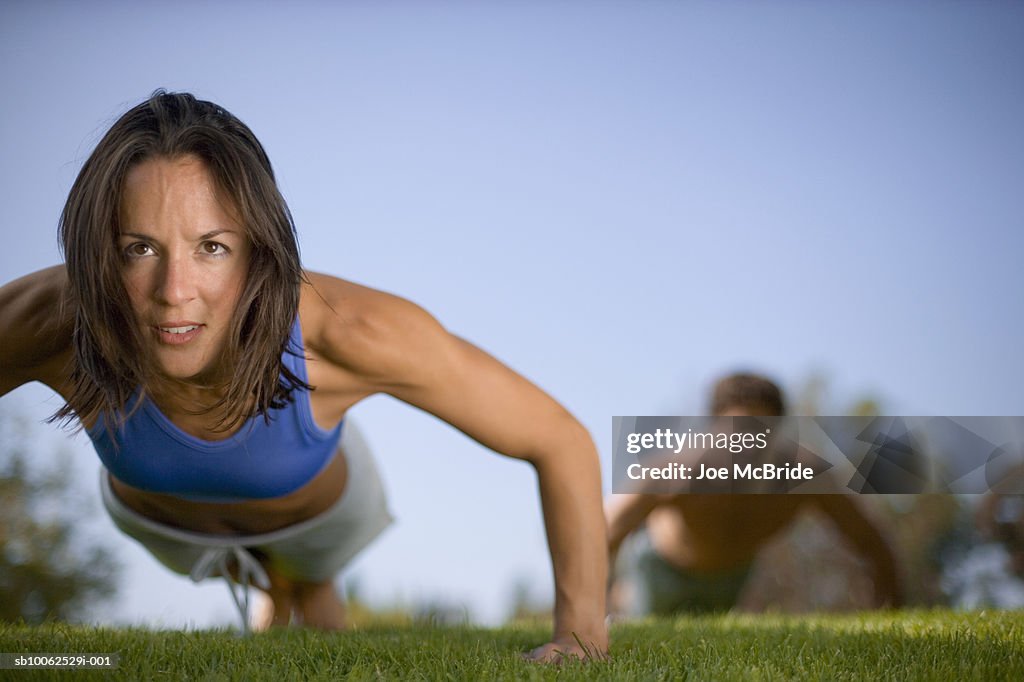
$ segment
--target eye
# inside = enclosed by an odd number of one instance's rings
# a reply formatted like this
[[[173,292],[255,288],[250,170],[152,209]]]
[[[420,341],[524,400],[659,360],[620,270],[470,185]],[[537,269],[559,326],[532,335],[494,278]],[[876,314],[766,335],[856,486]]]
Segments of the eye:
[[[217,256],[226,255],[229,251],[226,246],[218,242],[210,241],[206,241],[199,246],[203,254]]]
[[[143,257],[152,254],[152,248],[144,242],[133,242],[125,248],[124,252],[127,257],[134,258]]]

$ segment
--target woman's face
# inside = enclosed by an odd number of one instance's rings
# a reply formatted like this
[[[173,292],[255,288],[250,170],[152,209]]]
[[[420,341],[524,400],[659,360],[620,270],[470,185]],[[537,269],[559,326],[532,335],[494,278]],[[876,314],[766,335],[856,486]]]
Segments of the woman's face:
[[[137,323],[160,372],[172,380],[199,377],[212,371],[228,337],[229,325],[246,282],[251,246],[244,227],[238,222],[232,203],[221,195],[204,163],[194,155],[172,158],[152,158],[132,167],[126,177],[120,215],[121,229],[117,245],[122,256],[122,274]]]

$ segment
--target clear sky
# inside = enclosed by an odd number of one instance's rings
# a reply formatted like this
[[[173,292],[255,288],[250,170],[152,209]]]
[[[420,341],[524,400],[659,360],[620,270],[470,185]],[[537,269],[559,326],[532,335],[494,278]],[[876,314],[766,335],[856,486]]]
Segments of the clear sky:
[[[80,166],[109,124],[157,87],[189,91],[223,105],[247,123],[266,146],[296,220],[305,266],[406,296],[555,395],[592,431],[608,473],[612,415],[698,413],[712,379],[741,365],[769,372],[791,389],[821,371],[840,395],[878,395],[893,414],[1024,415],[1024,383],[1021,260],[1024,244],[1024,4],[992,2],[728,2],[392,3],[8,2],[0,4],[0,225],[0,283],[57,262],[56,219]],[[537,597],[549,597],[551,583],[534,477],[528,466],[495,456],[429,416],[381,396],[353,410],[378,454],[398,522],[353,565],[352,575],[372,600],[443,598],[489,623],[502,618],[512,581],[526,579]],[[196,587],[164,571],[97,514],[97,526],[130,566],[121,600],[95,617],[99,621],[205,625],[233,618],[223,586]],[[41,420],[59,404],[37,385],[0,398],[0,405]],[[69,442],[82,473],[81,495],[96,497],[98,462],[85,438]],[[41,454],[67,439],[51,427],[39,426]]]

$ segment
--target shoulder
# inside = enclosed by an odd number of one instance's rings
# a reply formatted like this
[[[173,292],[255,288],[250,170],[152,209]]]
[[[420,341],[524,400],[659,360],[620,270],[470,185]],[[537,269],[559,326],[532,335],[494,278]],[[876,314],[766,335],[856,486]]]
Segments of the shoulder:
[[[423,355],[433,355],[453,339],[430,313],[418,305],[402,297],[327,275],[307,271],[308,282],[303,285],[300,306],[300,316],[304,341],[307,348],[339,369],[359,376],[379,390],[385,390],[396,381],[407,381],[418,366],[424,368]]]
[[[0,288],[0,370],[3,386],[7,390],[32,380],[39,380],[52,385],[61,382],[60,372],[71,349],[75,312],[71,302],[65,266],[59,265],[38,271],[13,281]]]
[[[68,279],[65,266],[61,264],[45,268],[24,276],[0,287],[0,295],[7,304],[17,299],[39,303],[58,303],[68,290]]]

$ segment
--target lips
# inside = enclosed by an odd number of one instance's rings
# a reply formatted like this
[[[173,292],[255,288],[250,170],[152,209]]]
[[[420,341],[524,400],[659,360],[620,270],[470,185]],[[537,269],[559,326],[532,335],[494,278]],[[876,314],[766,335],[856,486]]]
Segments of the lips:
[[[197,337],[204,330],[204,325],[198,323],[187,321],[171,321],[167,322],[163,322],[153,327],[157,335],[158,339],[162,344],[173,345],[180,345],[188,343]]]

